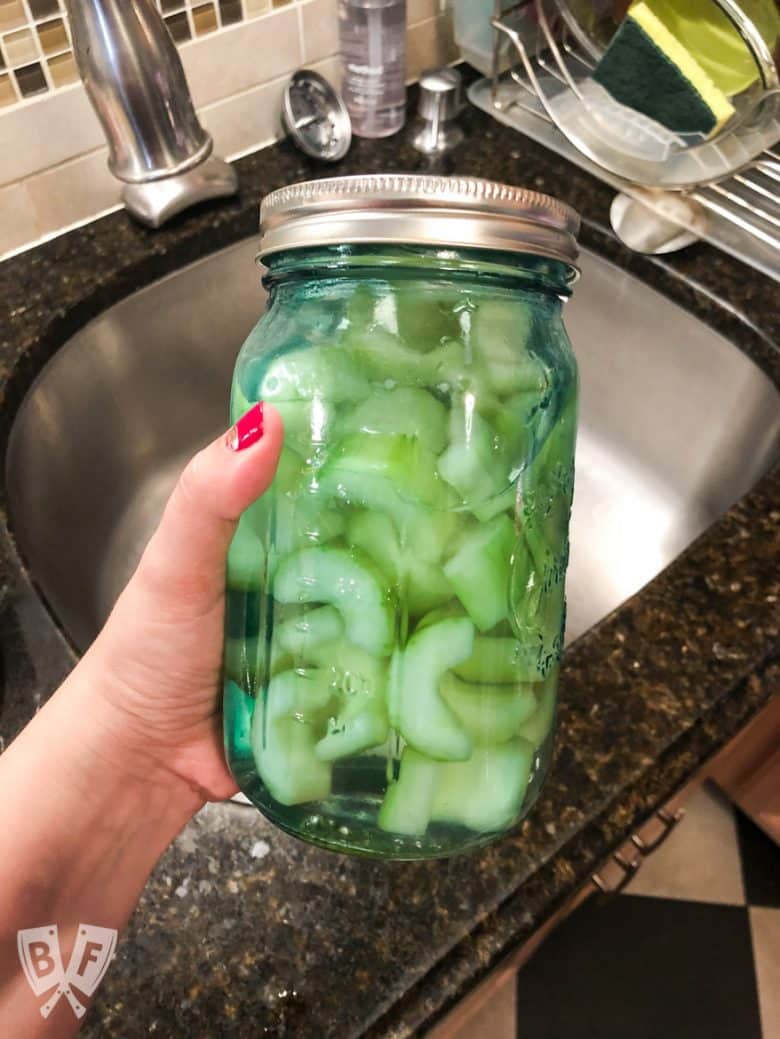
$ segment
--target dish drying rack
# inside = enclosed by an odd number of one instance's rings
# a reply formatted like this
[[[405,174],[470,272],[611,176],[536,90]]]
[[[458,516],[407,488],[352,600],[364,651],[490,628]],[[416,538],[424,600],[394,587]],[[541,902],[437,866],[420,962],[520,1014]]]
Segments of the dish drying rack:
[[[620,176],[588,142],[587,137],[560,128],[565,104],[571,113],[582,100],[578,84],[597,66],[598,48],[572,17],[563,0],[554,0],[557,15],[553,32],[546,0],[520,0],[508,6],[497,0],[493,20],[492,75],[474,83],[469,90],[470,101],[502,122],[521,131],[643,205],[662,218],[684,228],[780,282],[780,124],[774,107],[752,125],[743,125],[739,135],[728,127],[705,144],[682,154],[663,171],[660,187],[649,188],[642,181],[642,162],[625,164],[631,176]],[[773,66],[774,83],[762,74],[763,93],[758,105],[778,101],[777,77]],[[693,201],[693,206],[675,204],[680,198]],[[722,7],[731,6],[731,0],[716,0]]]

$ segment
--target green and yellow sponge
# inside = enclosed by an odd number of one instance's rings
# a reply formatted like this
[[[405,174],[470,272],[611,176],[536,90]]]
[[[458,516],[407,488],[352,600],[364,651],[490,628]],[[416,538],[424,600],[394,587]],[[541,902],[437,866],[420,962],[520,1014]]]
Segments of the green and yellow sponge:
[[[616,101],[656,121],[675,133],[688,134],[698,133],[705,137],[713,136],[732,116],[735,111],[726,95],[718,88],[693,55],[677,39],[644,0],[632,5],[593,73],[593,78],[605,88]]]

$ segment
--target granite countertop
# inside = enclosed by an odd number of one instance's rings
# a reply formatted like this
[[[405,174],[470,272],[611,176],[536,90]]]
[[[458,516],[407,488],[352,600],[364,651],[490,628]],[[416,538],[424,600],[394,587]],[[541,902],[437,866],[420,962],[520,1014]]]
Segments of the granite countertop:
[[[584,883],[598,864],[757,712],[780,687],[778,596],[780,592],[780,471],[773,471],[646,588],[566,650],[562,672],[560,722],[556,757],[541,799],[518,833],[475,855],[434,863],[384,864],[341,857],[305,846],[275,830],[252,810],[229,804],[206,806],[158,864],[85,1027],[86,1035],[133,1037],[155,1032],[167,1036],[402,1037],[423,1032]],[[335,167],[313,163],[284,142],[238,161],[241,196],[182,216],[163,231],[147,232],[118,212],[0,264],[0,439],[3,455],[16,408],[41,366],[72,333],[114,301],[209,252],[256,233],[258,199],[273,188],[305,178],[369,171],[426,170],[404,133],[383,141],[355,141],[348,157]],[[584,216],[582,243],[652,284],[736,343],[780,386],[777,285],[703,244],[658,260],[638,257],[621,248],[607,230],[610,189],[475,109],[464,114],[467,139],[437,172],[478,175],[551,192],[574,205]],[[36,596],[14,547],[2,490],[0,498],[0,648],[3,676],[0,729],[7,741],[74,664],[75,656]]]

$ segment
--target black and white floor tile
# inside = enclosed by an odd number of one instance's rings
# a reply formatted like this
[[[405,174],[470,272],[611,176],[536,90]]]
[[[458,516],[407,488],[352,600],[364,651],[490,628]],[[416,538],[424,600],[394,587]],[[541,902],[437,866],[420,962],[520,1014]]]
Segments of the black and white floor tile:
[[[586,902],[551,936],[515,980],[508,982],[482,1011],[459,1031],[458,1039],[780,1039],[780,848],[709,786],[692,795],[683,820],[661,848],[646,861],[625,894],[611,900]]]

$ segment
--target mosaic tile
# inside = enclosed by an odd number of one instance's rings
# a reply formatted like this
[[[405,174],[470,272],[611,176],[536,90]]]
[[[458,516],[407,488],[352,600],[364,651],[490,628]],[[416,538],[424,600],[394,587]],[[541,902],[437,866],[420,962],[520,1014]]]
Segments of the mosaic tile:
[[[47,90],[48,86],[43,69],[39,61],[20,68],[17,68],[14,73],[20,94],[25,98],[41,93]]]
[[[62,0],[0,0],[0,89],[0,107],[5,107],[35,94],[59,89],[77,80],[78,74],[73,56],[67,14]],[[263,15],[275,9],[300,4],[304,0],[156,0],[156,4],[175,43],[181,45]]]

